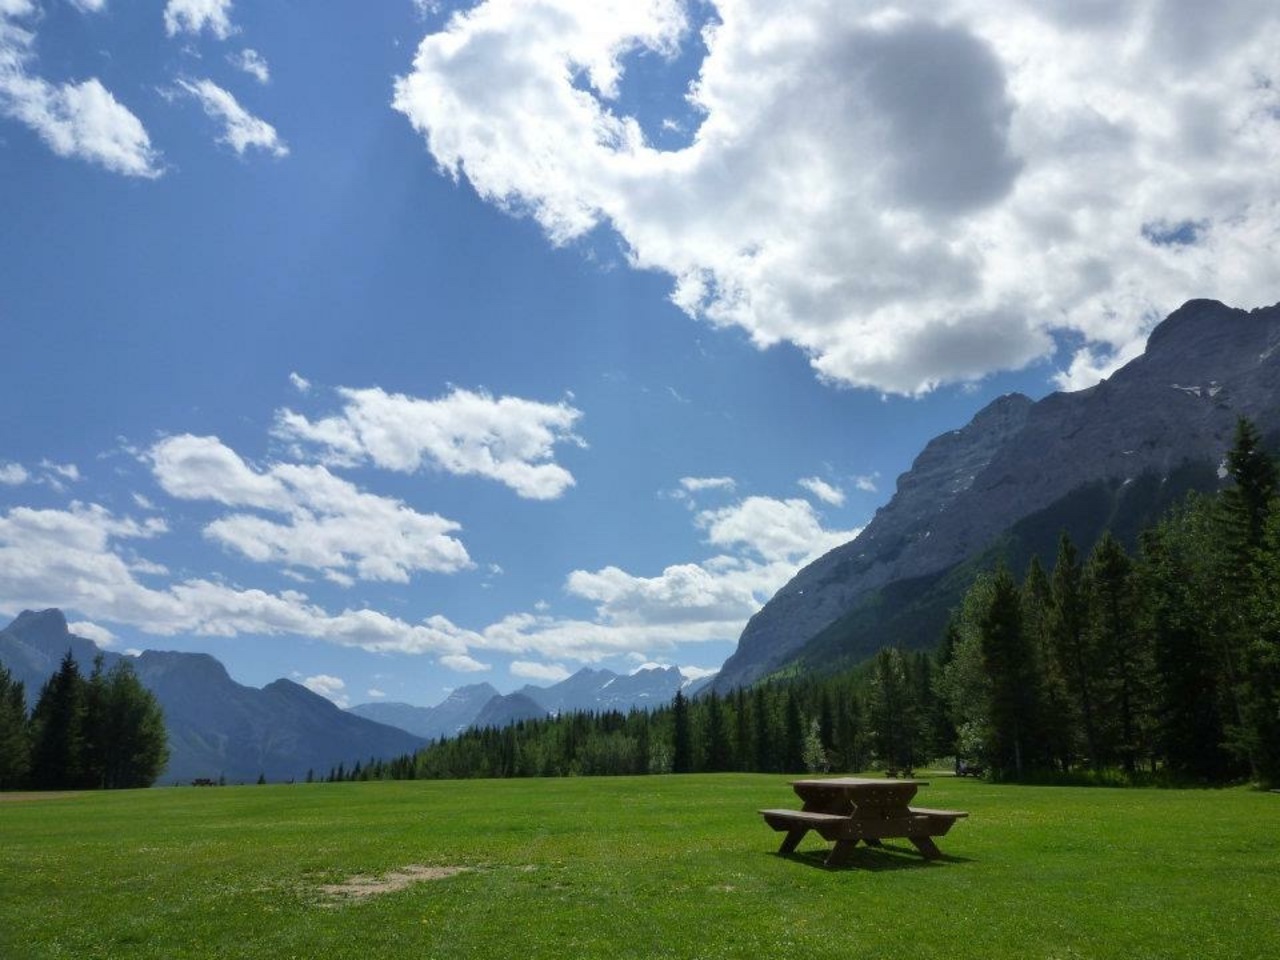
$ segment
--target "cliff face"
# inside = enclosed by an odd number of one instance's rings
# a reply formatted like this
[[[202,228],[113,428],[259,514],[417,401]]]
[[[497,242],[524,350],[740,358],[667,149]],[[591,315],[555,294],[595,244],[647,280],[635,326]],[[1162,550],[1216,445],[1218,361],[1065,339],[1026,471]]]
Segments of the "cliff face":
[[[1000,398],[978,413],[967,426],[932,440],[898,482],[895,495],[856,539],[834,550],[802,570],[752,618],[715,684],[720,691],[751,683],[770,672],[870,592],[894,582],[941,572],[978,554],[1010,526],[1088,484],[1111,480],[1127,481],[1146,474],[1165,476],[1188,461],[1220,462],[1231,440],[1237,416],[1249,416],[1266,435],[1280,431],[1280,305],[1248,312],[1199,299],[1186,304],[1153,330],[1144,354],[1095,387],[1074,393],[1055,393],[1036,403],[1018,394]]]

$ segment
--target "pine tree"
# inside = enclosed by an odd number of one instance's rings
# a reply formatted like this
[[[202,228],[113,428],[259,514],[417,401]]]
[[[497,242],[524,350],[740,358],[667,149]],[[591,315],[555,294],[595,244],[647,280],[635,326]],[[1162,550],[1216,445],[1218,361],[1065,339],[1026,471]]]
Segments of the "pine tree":
[[[722,703],[716,692],[712,691],[707,698],[705,704],[705,722],[704,769],[713,772],[721,772],[730,770],[732,766],[732,755]]]
[[[1280,693],[1275,689],[1280,682],[1273,632],[1267,627],[1273,616],[1270,601],[1277,595],[1270,578],[1278,568],[1272,561],[1276,547],[1275,538],[1267,539],[1278,484],[1276,464],[1263,449],[1258,431],[1249,421],[1240,418],[1226,464],[1231,482],[1220,496],[1221,540],[1223,546],[1218,573],[1221,583],[1218,610],[1225,615],[1217,623],[1228,698],[1234,703],[1234,722],[1228,724],[1227,735],[1230,748],[1248,761],[1254,779],[1268,784],[1280,780],[1280,745],[1275,741],[1280,733]]]
[[[1086,569],[1086,578],[1089,585],[1091,646],[1103,671],[1099,705],[1107,759],[1118,757],[1127,775],[1136,772],[1138,758],[1149,750],[1148,736],[1152,711],[1152,681],[1151,658],[1144,633],[1140,630],[1133,564],[1117,540],[1107,531],[1095,546]]]
[[[13,790],[25,787],[30,765],[31,747],[25,703],[24,685],[12,677],[7,668],[0,664],[0,790]]]
[[[91,705],[89,716],[89,737],[96,745],[93,754],[100,765],[101,785],[109,789],[139,788],[153,785],[169,760],[168,738],[162,710],[157,699],[138,679],[130,662],[122,658],[105,675],[99,699]]]
[[[1225,748],[1226,704],[1211,632],[1214,616],[1205,608],[1210,570],[1212,510],[1207,500],[1192,498],[1142,537],[1138,572],[1142,609],[1142,627],[1149,639],[1155,672],[1155,747],[1174,779],[1205,783],[1224,782],[1244,772]]]
[[[37,789],[81,789],[92,785],[87,776],[84,761],[86,752],[85,735],[85,681],[72,654],[69,650],[62,659],[58,671],[44,684],[32,714],[31,783]]]
[[[901,652],[895,648],[882,648],[875,657],[868,706],[869,717],[875,753],[887,769],[909,772],[914,768],[916,759],[915,710]]]
[[[673,773],[689,773],[693,768],[692,743],[688,702],[681,690],[677,690],[672,706],[673,731],[671,768]]]
[[[794,689],[788,687],[785,694],[784,706],[783,749],[784,772],[799,772],[805,770],[804,749],[805,726],[799,700]]]
[[[1083,733],[1083,746],[1091,764],[1097,769],[1102,762],[1096,700],[1096,660],[1089,644],[1088,625],[1088,593],[1075,546],[1065,532],[1059,538],[1059,546],[1051,581],[1052,602],[1049,628],[1057,671],[1062,676],[1072,714],[1070,726],[1077,726]]]
[[[1020,592],[1008,570],[1001,564],[992,579],[990,601],[979,622],[983,659],[990,681],[991,761],[1003,776],[1021,779],[1042,755],[1040,678],[1032,646],[1024,630]]]

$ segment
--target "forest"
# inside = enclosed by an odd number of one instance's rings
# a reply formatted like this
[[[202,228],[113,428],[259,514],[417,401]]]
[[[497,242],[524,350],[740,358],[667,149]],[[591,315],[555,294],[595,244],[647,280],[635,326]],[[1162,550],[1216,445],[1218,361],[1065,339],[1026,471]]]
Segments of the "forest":
[[[23,684],[14,680],[9,671],[0,664],[0,790],[114,789],[151,786],[168,761],[168,744],[162,711],[153,694],[140,683],[126,659],[105,671],[100,656],[86,678],[71,653],[66,653],[57,672],[45,682],[30,716],[26,714]]]
[[[1128,548],[1106,533],[1083,558],[1065,533],[1049,568],[1036,557],[1017,574],[1001,564],[977,578],[932,653],[884,648],[871,661],[837,675],[777,679],[721,697],[713,693],[651,712],[576,714],[461,733],[408,756],[329,770],[323,779],[502,777],[729,771],[786,772],[881,769],[904,773],[939,759],[981,767],[991,779],[1019,782],[1217,784],[1251,781],[1265,787],[1280,787],[1280,513],[1276,465],[1250,422],[1241,419],[1224,465],[1226,483],[1218,494],[1193,494]]]

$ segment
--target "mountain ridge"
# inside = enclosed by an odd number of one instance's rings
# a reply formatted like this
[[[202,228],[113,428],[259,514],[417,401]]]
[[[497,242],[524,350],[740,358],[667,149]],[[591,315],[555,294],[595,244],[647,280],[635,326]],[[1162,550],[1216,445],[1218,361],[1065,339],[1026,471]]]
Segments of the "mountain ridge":
[[[876,592],[905,581],[940,576],[982,553],[1020,520],[1046,509],[1091,482],[1130,482],[1148,474],[1166,478],[1188,463],[1220,463],[1239,415],[1253,419],[1265,435],[1280,432],[1280,305],[1245,312],[1211,300],[1191,300],[1154,328],[1144,353],[1101,382],[1083,391],[1050,394],[1037,402],[1013,393],[993,401],[964,426],[932,439],[899,481],[894,495],[857,537],[806,566],[751,618],[713,686],[722,692],[752,683],[789,662],[801,648]]]

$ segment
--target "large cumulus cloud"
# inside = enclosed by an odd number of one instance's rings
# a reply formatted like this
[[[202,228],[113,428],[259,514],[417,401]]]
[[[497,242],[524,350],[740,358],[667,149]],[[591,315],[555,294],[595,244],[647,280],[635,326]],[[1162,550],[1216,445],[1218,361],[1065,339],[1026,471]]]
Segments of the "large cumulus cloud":
[[[722,0],[688,7],[677,0],[486,0],[422,40],[410,72],[397,81],[393,103],[423,135],[437,164],[496,204],[536,219],[554,243],[570,242],[605,224],[617,234],[633,266],[669,274],[675,304],[714,325],[742,327],[761,347],[787,341],[805,351],[819,375],[833,382],[908,394],[1026,364],[1051,353],[1060,332],[1080,347],[1059,379],[1082,386],[1139,349],[1153,322],[1187,298],[1208,295],[1246,306],[1272,302],[1280,285],[1277,228],[1280,186],[1272,174],[1280,154],[1280,12],[1258,0],[1233,0],[1207,7],[1184,0],[1144,0],[1127,3],[915,2]],[[666,150],[628,109],[627,69],[641,50],[666,58],[699,41],[707,52],[685,95],[697,112],[698,128],[686,145]]]

